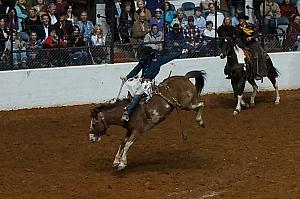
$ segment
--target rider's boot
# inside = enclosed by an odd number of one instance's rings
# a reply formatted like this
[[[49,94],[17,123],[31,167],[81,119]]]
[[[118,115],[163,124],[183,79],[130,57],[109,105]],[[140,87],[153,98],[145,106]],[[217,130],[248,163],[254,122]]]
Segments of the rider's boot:
[[[127,108],[125,108],[123,114],[121,118],[122,121],[128,122],[129,120],[129,114],[127,110]]]

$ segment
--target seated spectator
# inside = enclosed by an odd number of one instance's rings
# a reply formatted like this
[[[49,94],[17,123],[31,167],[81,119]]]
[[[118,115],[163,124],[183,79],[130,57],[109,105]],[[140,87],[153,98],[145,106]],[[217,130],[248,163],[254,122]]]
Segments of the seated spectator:
[[[10,34],[12,34],[12,48],[13,52],[11,52],[11,42],[9,39],[6,43],[7,51],[13,54],[13,69],[20,69],[19,65],[20,63],[22,68],[26,68],[27,57],[26,53],[25,44],[24,46],[25,42],[23,41],[19,41],[21,40],[17,39],[17,35],[16,31],[14,31]]]
[[[33,7],[29,9],[29,15],[26,19],[25,17],[24,24],[25,24],[24,29],[25,27],[24,31],[29,35],[30,35],[30,32],[35,31],[35,32],[37,31],[37,27],[41,25],[42,23],[39,16],[37,16],[36,11],[34,7]]]
[[[140,12],[139,14],[138,21],[136,21],[133,25],[133,29],[132,38],[136,39],[139,43],[142,43],[147,32],[149,31],[148,26],[148,22],[146,20],[145,14],[144,12]]]
[[[209,1],[207,0],[201,0],[200,5],[200,6],[202,10],[202,15],[206,20],[206,18],[209,14],[210,12],[209,5]]]
[[[209,21],[206,22],[206,27],[204,31],[203,35],[210,38],[214,38],[216,37],[215,33],[216,33],[214,29],[213,28],[213,22]]]
[[[26,8],[26,0],[17,0],[15,8],[16,9],[16,13],[18,18],[18,24],[19,22],[17,32],[22,32],[23,30],[23,26],[25,18],[27,18],[28,14],[28,12]],[[28,36],[27,34],[27,38],[24,38],[28,40]]]
[[[151,27],[151,28],[150,32],[145,35],[144,42],[146,46],[150,46],[153,50],[154,49],[158,51],[161,51],[162,49],[163,34],[162,32],[158,30],[158,25],[154,24]]]
[[[184,32],[180,29],[179,24],[174,24],[171,31],[168,32],[167,37],[167,45],[168,49],[178,48],[183,49],[185,46],[185,41],[183,33]]]
[[[218,28],[217,32],[219,36],[220,37],[224,37],[231,36],[235,34],[235,29],[233,25],[232,27],[232,20],[230,16],[226,17],[225,18],[223,24]]]
[[[35,2],[38,4],[34,6],[35,10],[36,10],[36,14],[40,16],[43,14],[47,13],[48,9],[47,5],[45,5],[45,1],[43,0],[38,0]]]
[[[43,46],[46,48],[54,48],[65,47],[67,46],[63,39],[59,38],[59,35],[58,37],[56,29],[55,27],[51,27],[49,30],[49,35],[45,40],[43,43]]]
[[[41,16],[42,24],[38,26],[37,27],[37,32],[38,40],[40,40],[44,41],[49,35],[48,36],[49,30],[50,26],[51,28],[49,21],[49,16],[48,14],[44,14]]]
[[[138,21],[140,16],[140,13],[144,13],[144,14],[145,19],[148,23],[149,21],[152,17],[151,13],[149,9],[145,7],[145,1],[143,0],[137,0],[137,5],[138,9],[135,11],[134,16],[135,21]]]
[[[95,25],[94,29],[94,33],[91,39],[92,41],[92,45],[93,47],[91,52],[94,59],[94,62],[98,64],[102,63],[102,62],[105,58],[107,54],[107,51],[105,47],[106,43],[106,38],[104,34],[103,35],[103,31],[99,25]]]
[[[6,24],[4,16],[0,16],[0,57],[2,57],[2,53],[6,50],[6,46],[5,44],[6,42],[9,38],[9,31],[7,27],[6,28]]]
[[[298,0],[296,4],[297,10],[299,15],[300,13],[300,0]]]
[[[53,25],[57,23],[58,19],[56,12],[56,5],[54,3],[50,3],[52,4],[49,4],[48,9],[49,21],[51,25]]]
[[[289,24],[289,22],[294,15],[297,14],[297,11],[295,6],[291,4],[291,0],[284,0],[280,6],[279,5],[281,15],[280,19],[279,17],[277,23],[280,24]]]
[[[85,48],[81,48],[85,46],[85,42],[83,36],[80,35],[80,31],[79,27],[75,25],[75,26],[72,27],[71,34],[69,37],[68,44],[69,47],[73,47],[71,50],[70,56],[73,61],[75,61],[74,64],[77,65],[81,65],[87,62],[88,54]]]
[[[195,51],[200,51],[201,55],[207,54],[208,50],[205,45],[204,47],[200,29],[196,26],[194,24],[194,18],[193,16],[189,16],[188,19],[188,25],[184,28],[183,32],[187,48],[190,50],[188,51],[192,53],[187,57],[191,57],[195,56],[193,55]]]
[[[72,5],[69,5],[67,11],[66,16],[68,21],[72,21],[71,22],[73,26],[77,23],[77,18],[74,14],[73,12],[73,8]]]
[[[15,8],[11,8],[8,12],[6,20],[7,28],[10,30],[18,30],[19,28],[19,26],[18,17],[17,17]]]
[[[130,1],[126,1],[124,4],[124,8],[121,13],[120,20],[119,30],[122,40],[123,43],[130,43],[130,41],[129,37],[131,37],[132,33],[132,29],[134,21],[134,19],[133,14],[131,10],[132,10],[132,5]]]
[[[184,17],[184,12],[183,8],[179,8],[178,10],[177,8],[177,17],[173,19],[172,23],[171,24],[172,28],[174,25],[175,24],[179,24],[179,26],[182,30],[183,29],[187,26],[188,22],[187,21]]]
[[[263,28],[262,28],[264,33],[267,34],[275,34],[277,33],[276,28],[276,23],[277,19],[281,16],[280,11],[279,5],[272,0],[267,0],[265,1],[265,5],[264,7],[263,2],[260,6],[260,12],[262,17],[263,15],[265,19],[264,21]],[[265,6],[265,10],[264,12],[264,8]]]
[[[298,14],[296,15],[294,15],[293,19],[289,25],[287,31],[287,38],[284,44],[285,49],[290,48],[290,50],[293,50],[300,51],[300,15]]]
[[[38,50],[42,48],[42,42],[39,40],[37,40],[37,33],[33,30],[30,34],[30,38],[28,42],[26,43],[25,47],[27,51],[28,57],[28,61],[33,61],[37,59],[38,51]]]
[[[59,21],[54,25],[56,27],[59,38],[62,38],[63,39],[65,43],[67,43],[68,37],[71,34],[72,24],[70,21],[67,21],[66,14],[67,13],[61,13],[59,17]]]
[[[92,22],[88,20],[88,16],[86,11],[82,11],[80,17],[81,20],[77,22],[77,26],[79,27],[80,31],[80,35],[83,36],[84,40],[87,46],[88,45],[90,44],[91,36],[92,36],[94,27]]]
[[[206,25],[206,21],[204,17],[202,16],[201,15],[201,9],[200,7],[196,7],[194,10],[194,25],[198,27],[200,29],[201,33],[203,33],[205,29]]]
[[[169,30],[169,28],[174,18],[174,10],[171,9],[171,3],[169,2],[165,2],[164,11],[165,16],[163,16],[165,20],[166,24],[165,23],[167,30]]]
[[[156,24],[158,28],[158,31],[163,32],[164,30],[164,19],[162,17],[162,10],[158,8],[158,9],[155,10],[155,16],[151,19],[149,23],[149,27],[152,27],[152,25]]]
[[[224,16],[221,12],[217,12],[216,9],[216,7],[214,3],[209,3],[209,6],[210,12],[206,18],[206,21],[210,21],[213,22],[213,28],[217,27],[217,29],[221,26],[223,22],[225,17]],[[217,14],[217,23],[215,26],[214,22],[215,24],[215,18]]]
[[[148,0],[146,4],[146,8],[148,8],[150,10],[151,14],[151,16],[155,16],[156,10],[157,9],[158,9],[162,10],[163,8],[163,7],[165,0],[156,0],[150,1]]]
[[[103,33],[103,31],[99,25],[95,25],[94,28],[94,33],[91,38],[92,44],[94,46],[105,46],[106,42],[106,38]]]
[[[61,15],[59,14],[65,13],[66,13],[66,12],[68,8],[68,4],[66,0],[56,0],[56,5],[55,3],[56,7],[56,15],[59,16]]]

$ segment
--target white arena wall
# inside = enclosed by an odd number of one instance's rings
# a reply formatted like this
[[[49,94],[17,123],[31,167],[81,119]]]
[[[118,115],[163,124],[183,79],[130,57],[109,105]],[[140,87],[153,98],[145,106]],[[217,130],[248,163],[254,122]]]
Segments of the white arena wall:
[[[90,66],[84,66],[43,69],[33,69],[13,71],[4,71],[0,72],[0,110],[9,110],[29,108],[46,107],[74,105],[102,102],[116,97],[121,83],[119,77],[126,74],[134,67],[136,63],[121,63],[119,64],[109,64]],[[163,66],[156,80],[158,83],[169,75],[171,70],[173,75],[183,75],[187,72],[193,70],[205,70],[207,73],[207,80],[204,89],[204,93],[213,93],[232,92],[230,81],[225,79],[223,72],[225,61],[217,57],[205,58],[185,59],[175,60]],[[291,52],[289,53],[271,53],[270,55],[276,68],[280,71],[281,75],[278,79],[280,89],[295,89],[300,88],[300,52]],[[266,78],[264,83],[257,82],[261,90],[268,90],[273,88],[271,84]],[[123,89],[121,96],[125,95],[125,89]],[[250,90],[249,84],[246,90]]]

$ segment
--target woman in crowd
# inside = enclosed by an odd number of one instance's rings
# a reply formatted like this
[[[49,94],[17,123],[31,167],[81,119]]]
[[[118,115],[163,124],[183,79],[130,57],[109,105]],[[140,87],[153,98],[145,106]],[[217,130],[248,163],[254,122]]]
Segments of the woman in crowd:
[[[139,20],[140,13],[144,13],[145,15],[145,19],[148,23],[149,21],[150,20],[152,16],[150,11],[149,9],[145,7],[145,1],[143,0],[138,0],[137,2],[137,6],[138,8],[134,14],[134,18],[136,22],[137,21]]]

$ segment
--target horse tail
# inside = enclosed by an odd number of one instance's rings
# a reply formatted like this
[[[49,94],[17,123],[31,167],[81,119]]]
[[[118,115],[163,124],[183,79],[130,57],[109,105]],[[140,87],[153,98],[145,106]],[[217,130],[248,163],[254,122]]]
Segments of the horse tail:
[[[272,61],[270,57],[268,57],[266,61],[267,63],[268,68],[268,72],[274,75],[275,79],[276,78],[279,76],[279,72],[274,66]]]
[[[204,70],[199,70],[201,71],[191,71],[185,74],[185,77],[190,78],[195,78],[195,84],[196,90],[199,96],[204,86],[205,79],[206,73]]]

